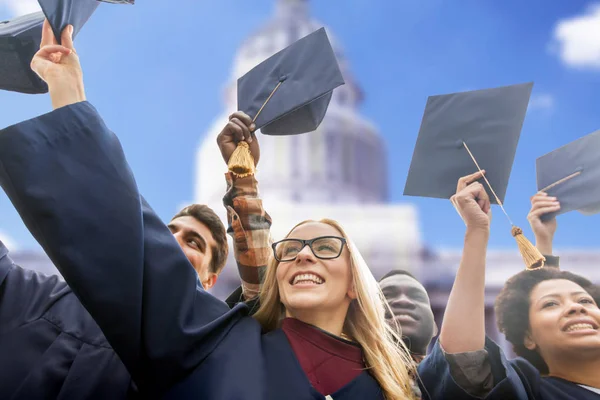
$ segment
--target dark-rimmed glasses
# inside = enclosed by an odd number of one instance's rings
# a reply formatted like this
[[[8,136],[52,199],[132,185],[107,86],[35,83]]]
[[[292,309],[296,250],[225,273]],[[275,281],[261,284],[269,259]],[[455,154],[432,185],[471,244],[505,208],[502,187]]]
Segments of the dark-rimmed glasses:
[[[282,262],[289,262],[295,260],[304,247],[308,245],[315,257],[326,260],[338,258],[342,253],[344,244],[346,244],[346,239],[342,237],[332,236],[322,236],[308,240],[294,239],[284,239],[272,244],[273,253],[277,261]]]

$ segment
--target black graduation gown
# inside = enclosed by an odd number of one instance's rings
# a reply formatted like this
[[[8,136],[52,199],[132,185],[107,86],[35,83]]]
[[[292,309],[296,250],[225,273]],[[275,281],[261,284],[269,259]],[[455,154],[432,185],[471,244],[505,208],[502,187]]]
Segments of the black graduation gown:
[[[87,102],[81,102],[0,131],[0,183],[32,234],[41,245],[102,329],[106,337],[125,364],[139,387],[173,399],[248,400],[288,400],[325,399],[309,384],[284,334],[278,330],[263,336],[260,325],[248,313],[248,305],[240,304],[232,308],[203,290],[196,274],[171,233],[140,195],[118,140],[108,129],[94,108]],[[332,396],[335,400],[358,399],[382,399],[379,384],[366,371]]]
[[[0,241],[0,399],[24,399],[28,400],[45,399],[126,399],[135,397],[131,379],[123,364],[109,345],[98,326],[64,281],[55,276],[49,276],[16,266],[8,254],[8,249]]]
[[[490,339],[486,338],[486,348],[491,366],[494,379],[494,388],[484,399],[489,400],[600,400],[600,395],[571,382],[556,378],[542,377],[537,369],[524,359],[507,360],[499,346]],[[450,399],[455,400],[474,400],[479,398],[470,395],[457,385],[450,373],[449,366],[438,342],[434,347],[432,352],[419,366],[418,370],[425,390],[423,392],[428,392],[432,400]]]

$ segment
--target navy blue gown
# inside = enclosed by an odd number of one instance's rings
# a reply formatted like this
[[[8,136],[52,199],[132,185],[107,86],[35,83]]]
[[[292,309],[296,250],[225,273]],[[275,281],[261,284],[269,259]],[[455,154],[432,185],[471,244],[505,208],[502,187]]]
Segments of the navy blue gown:
[[[8,254],[8,249],[0,241],[0,399],[22,399],[26,400],[49,399],[116,399],[135,398],[135,391],[128,373],[123,364],[107,342],[98,326],[64,281],[55,276],[49,276],[16,266]]]
[[[325,399],[312,386],[302,370],[284,333],[280,329],[264,335],[260,326],[248,313],[247,304],[236,305],[233,309],[203,290],[195,272],[170,232],[140,195],[118,140],[106,126],[94,108],[86,101],[51,112],[0,131],[0,183],[30,231],[41,245],[98,324],[131,373],[140,390],[149,390],[156,395],[174,399],[247,400],[288,400]],[[331,397],[336,400],[383,398],[379,385],[366,370]]]
[[[541,377],[539,371],[525,359],[507,360],[498,345],[487,337],[485,348],[488,353],[488,359],[491,364],[494,386],[492,390],[484,399],[489,400],[600,400],[600,395],[571,382],[557,378],[549,377]],[[452,377],[449,365],[438,342],[434,347],[432,352],[419,366],[418,370],[425,390],[431,400],[471,400],[480,399],[469,394],[458,385]]]

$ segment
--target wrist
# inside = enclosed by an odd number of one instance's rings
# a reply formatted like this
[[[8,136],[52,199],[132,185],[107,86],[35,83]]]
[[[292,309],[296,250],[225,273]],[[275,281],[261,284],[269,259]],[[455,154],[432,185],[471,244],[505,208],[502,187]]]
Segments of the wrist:
[[[80,102],[86,101],[85,89],[82,83],[66,83],[62,82],[58,84],[48,83],[49,91],[53,109],[56,109]]]
[[[490,231],[489,227],[467,226],[465,234],[465,241],[478,241],[487,243],[489,239]]]
[[[552,238],[548,238],[540,237],[536,236],[536,247],[540,252],[541,253],[547,255],[552,255],[553,248],[553,240]]]

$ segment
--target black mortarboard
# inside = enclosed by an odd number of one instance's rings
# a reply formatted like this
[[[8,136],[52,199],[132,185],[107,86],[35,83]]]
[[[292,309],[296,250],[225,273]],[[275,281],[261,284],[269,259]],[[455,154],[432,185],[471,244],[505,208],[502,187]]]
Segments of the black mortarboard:
[[[0,90],[5,90],[31,94],[47,93],[48,88],[45,82],[38,77],[36,73],[31,70],[30,65],[32,58],[39,49],[44,18],[44,13],[39,12],[22,16],[9,21],[0,22]]]
[[[290,135],[315,131],[324,118],[334,89],[345,83],[333,50],[323,27],[299,40],[262,62],[238,80],[238,109],[253,118],[257,128],[265,135]]]
[[[60,43],[61,33],[67,25],[73,25],[73,38],[75,38],[81,29],[94,12],[101,2],[120,4],[134,4],[134,0],[37,0],[47,18],[53,30],[56,40]]]
[[[600,212],[600,129],[557,149],[537,159],[536,163],[537,181],[538,190],[543,191],[556,198],[560,203],[560,210],[554,213],[546,214],[541,218],[545,220],[564,213],[576,210],[586,215],[591,215]]]
[[[51,26],[58,43],[61,43],[61,33],[67,25],[73,25],[73,38],[75,38],[83,26],[88,20],[101,2],[94,0],[37,0],[47,18]]]
[[[428,98],[404,191],[405,195],[450,199],[455,194],[458,180],[462,177],[483,170],[487,171],[483,177],[491,202],[500,205],[512,226],[511,221],[503,206],[504,199],[532,89],[534,83],[528,83],[489,89],[434,96]],[[513,225],[512,234],[515,238],[528,268],[533,269],[543,266],[544,258],[539,252],[522,234],[522,230]]]
[[[434,96],[428,98],[403,195],[449,199],[456,192],[456,185],[459,178],[477,172],[476,165],[463,143],[464,142],[481,168],[486,171],[486,176],[500,201],[503,203],[533,83],[522,84],[489,89]],[[492,192],[486,187],[493,203],[497,202]]]

